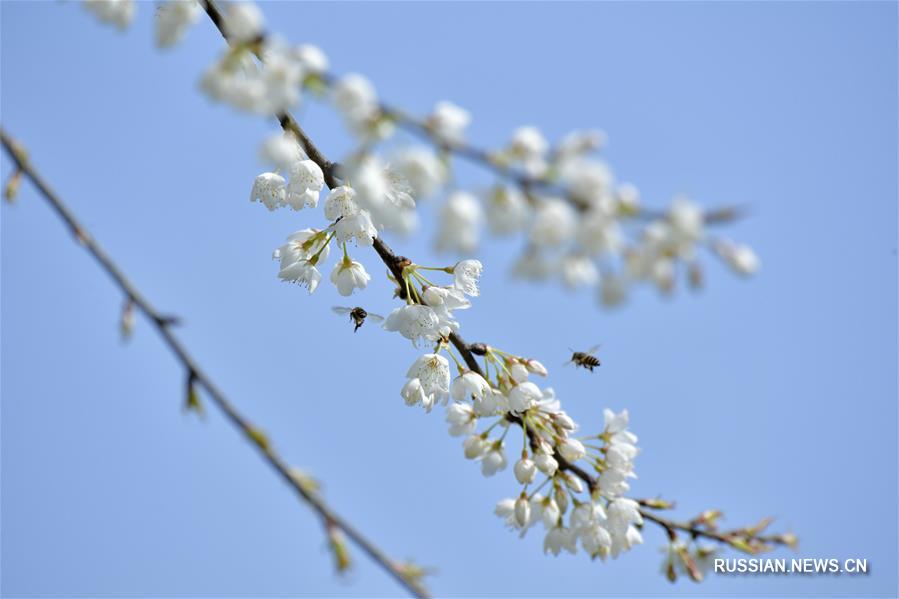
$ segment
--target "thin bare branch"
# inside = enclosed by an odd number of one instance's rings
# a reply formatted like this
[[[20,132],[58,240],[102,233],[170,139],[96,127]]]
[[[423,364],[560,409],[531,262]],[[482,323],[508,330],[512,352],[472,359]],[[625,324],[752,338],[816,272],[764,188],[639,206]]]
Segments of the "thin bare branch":
[[[69,229],[77,241],[83,246],[126,296],[126,300],[148,318],[171,351],[184,366],[190,386],[195,384],[203,388],[216,406],[224,413],[228,421],[241,431],[288,486],[292,488],[319,516],[326,528],[339,528],[349,539],[414,596],[424,598],[430,596],[416,573],[421,569],[413,565],[396,562],[353,526],[332,510],[318,494],[306,484],[275,450],[264,432],[239,412],[223,392],[205,372],[172,330],[175,319],[158,311],[126,276],[45,180],[32,166],[21,146],[0,129],[0,141],[19,171],[29,178],[40,193]]]

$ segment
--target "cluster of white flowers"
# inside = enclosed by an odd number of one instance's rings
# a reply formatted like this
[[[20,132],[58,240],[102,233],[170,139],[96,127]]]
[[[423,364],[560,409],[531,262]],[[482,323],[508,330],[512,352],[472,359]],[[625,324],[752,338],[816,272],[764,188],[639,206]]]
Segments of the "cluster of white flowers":
[[[253,3],[231,3],[223,14],[225,31],[231,44],[228,51],[204,73],[199,86],[210,98],[227,103],[237,108],[269,116],[282,114],[299,103],[304,85],[321,85],[321,77],[328,67],[327,58],[319,48],[311,45],[291,46],[276,36],[264,34],[264,21],[261,11]]]
[[[470,307],[469,297],[478,296],[482,264],[472,259],[444,268],[407,264],[398,285],[407,302],[393,311],[384,323],[385,330],[397,332],[417,345],[422,342],[433,344],[433,351],[419,356],[410,367],[400,395],[408,406],[421,406],[429,413],[437,403],[446,405],[446,418],[451,436],[464,437],[463,452],[467,459],[479,461],[483,475],[491,476],[507,467],[506,440],[511,429],[519,426],[523,432],[521,458],[513,465],[514,476],[523,489],[518,497],[500,500],[495,512],[523,534],[535,523],[542,522],[546,530],[544,550],[556,554],[563,550],[574,553],[579,545],[592,557],[613,557],[643,541],[638,527],[643,522],[637,502],[625,497],[634,471],[637,437],[628,430],[628,412],[605,411],[605,426],[601,434],[576,438],[577,425],[562,407],[552,388],[542,388],[529,379],[532,375],[547,376],[547,370],[539,361],[514,355],[486,345],[477,350],[484,362],[474,367],[455,351],[450,336],[460,328],[452,311]],[[429,271],[452,273],[452,284],[437,286],[422,273]],[[481,422],[487,424],[482,432],[477,432]]]
[[[419,118],[383,106],[373,83],[358,72],[338,77],[328,72],[329,60],[319,48],[309,45],[292,46],[265,31],[263,14],[253,3],[233,2],[221,12],[230,45],[229,50],[202,76],[201,87],[211,98],[263,115],[280,115],[298,103],[305,89],[333,104],[357,139],[358,147],[343,164],[339,177],[354,194],[337,239],[355,238],[360,244],[383,228],[407,235],[418,227],[416,202],[440,194],[453,182],[450,157],[455,151],[480,161],[500,173],[503,180],[478,193],[450,188],[442,202],[435,243],[438,250],[467,255],[476,250],[485,227],[495,235],[520,235],[527,241],[511,272],[517,277],[532,280],[557,279],[570,289],[595,289],[599,304],[611,307],[625,302],[636,283],[647,282],[664,294],[672,293],[682,272],[692,288],[703,284],[700,250],[707,249],[739,275],[750,276],[759,269],[759,260],[751,248],[709,234],[709,214],[689,198],[677,196],[666,211],[644,210],[636,186],[618,182],[610,166],[596,154],[605,146],[605,133],[593,130],[573,131],[554,144],[534,125],[518,127],[500,149],[482,152],[466,145],[466,131],[473,119],[467,110],[447,101],[438,101],[430,113]],[[270,208],[315,206],[324,181],[321,169],[303,156],[294,142],[268,142],[264,151],[282,172],[265,173],[257,178],[252,197]],[[158,8],[156,34],[160,47],[177,43],[200,10],[195,0],[168,0]],[[86,0],[86,5],[104,19],[125,26],[134,12],[131,0]],[[402,141],[382,159],[377,149],[402,129],[428,138],[432,147]]]
[[[710,225],[733,217],[726,212],[708,213],[690,199],[678,196],[663,213],[643,209],[636,186],[617,182],[611,168],[596,155],[606,140],[599,131],[575,131],[554,145],[534,126],[519,127],[500,150],[483,151],[466,144],[466,130],[473,119],[465,109],[444,100],[421,119],[382,105],[373,84],[359,73],[338,77],[328,73],[328,58],[312,45],[293,46],[266,32],[263,15],[254,3],[231,2],[216,20],[229,41],[229,49],[203,75],[199,86],[211,98],[251,112],[285,119],[306,90],[332,103],[356,138],[357,146],[339,166],[311,160],[293,133],[276,134],[264,141],[259,156],[274,169],[256,176],[249,198],[271,210],[317,208],[327,178],[331,187],[322,207],[327,226],[296,231],[272,255],[279,263],[278,278],[316,290],[323,276],[319,270],[336,242],[342,252],[329,278],[343,297],[365,288],[372,279],[361,262],[350,258],[347,245],[372,246],[383,229],[407,235],[418,226],[417,201],[445,193],[435,241],[438,249],[467,255],[476,250],[485,225],[494,235],[521,235],[527,242],[512,272],[525,279],[559,278],[568,288],[596,288],[600,304],[611,306],[624,301],[635,282],[648,281],[666,294],[675,288],[679,269],[685,268],[692,286],[701,284],[698,251],[708,249],[740,276],[756,273],[760,262],[750,247],[710,235]],[[565,412],[551,387],[540,388],[530,377],[549,375],[542,363],[483,344],[462,347],[455,312],[471,307],[470,297],[478,297],[482,263],[468,259],[447,267],[425,267],[406,260],[390,267],[402,304],[388,316],[383,327],[429,349],[409,367],[400,394],[406,404],[430,410],[444,404],[450,436],[463,437],[463,456],[480,462],[481,472],[488,477],[507,468],[506,444],[510,430],[522,431],[521,454],[512,469],[521,492],[496,504],[495,513],[523,536],[537,522],[545,527],[544,552],[555,554],[583,549],[592,558],[616,557],[641,541],[641,505],[626,496],[638,452],[636,436],[628,430],[628,413],[605,410],[602,433],[577,437],[578,425]],[[156,9],[156,45],[169,48],[181,40],[201,10],[196,0],[166,0]],[[680,571],[699,579],[713,550],[679,543],[669,527],[670,540],[662,570],[672,579]],[[483,163],[501,179],[481,193],[455,188],[451,158],[457,154]],[[136,11],[133,0],[85,0],[84,5],[102,20],[125,29]],[[397,144],[383,160],[378,149],[402,129],[428,139],[429,145]],[[452,282],[440,285],[429,280],[430,271],[452,275]],[[291,122],[286,129],[304,137]]]
[[[614,557],[643,541],[638,527],[643,522],[637,502],[622,496],[629,489],[626,479],[633,477],[633,458],[637,455],[636,437],[627,430],[627,411],[617,414],[605,410],[606,427],[602,434],[586,438],[584,443],[569,436],[577,426],[560,410],[555,399],[532,400],[532,405],[521,419],[532,430],[540,431],[538,442],[532,439],[538,436],[535,432],[529,441],[531,447],[536,447],[533,459],[529,456],[527,445],[522,450],[522,456],[514,468],[516,478],[524,487],[518,498],[507,498],[497,504],[495,511],[511,528],[519,530],[522,537],[533,524],[542,523],[545,530],[544,551],[557,556],[562,550],[575,554],[579,545],[592,558]],[[561,469],[555,456],[560,456],[569,466],[583,460],[598,476],[592,489],[586,488],[582,480],[567,470]],[[532,491],[528,492],[538,470],[547,478]],[[543,495],[538,490],[551,483],[551,491]],[[534,386],[524,395],[532,395],[538,389]],[[489,444],[482,436],[469,437]],[[467,441],[468,445],[474,445],[477,441]],[[466,451],[470,457],[476,453]],[[592,444],[593,439],[602,445]]]
[[[287,180],[277,172],[267,172],[257,176],[251,189],[250,201],[260,201],[270,210],[288,206],[296,211],[307,207],[314,208],[318,205],[320,194],[324,186],[324,175],[317,163],[306,158],[299,145],[290,134],[278,134],[266,141],[262,148],[261,155],[267,161],[276,165],[278,171],[287,170]]]
[[[404,269],[404,280],[398,283],[407,300],[406,304],[393,310],[384,323],[384,329],[393,332],[397,332],[411,341],[417,347],[421,341],[443,344],[448,336],[459,329],[459,322],[454,318],[453,311],[470,308],[471,303],[465,296],[477,296],[479,292],[477,281],[482,271],[482,264],[476,260],[464,260],[451,267],[438,269],[434,269],[411,264]],[[450,272],[455,276],[452,285],[441,286],[434,285],[421,273],[425,270],[441,270]],[[444,395],[436,399],[446,399]],[[432,404],[425,406],[430,408]]]

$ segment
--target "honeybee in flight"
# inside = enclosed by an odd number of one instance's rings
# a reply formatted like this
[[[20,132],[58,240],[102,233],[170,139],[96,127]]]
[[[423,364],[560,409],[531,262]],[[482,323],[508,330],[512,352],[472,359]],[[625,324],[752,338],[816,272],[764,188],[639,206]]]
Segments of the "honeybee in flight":
[[[576,367],[582,367],[592,372],[594,368],[600,366],[601,362],[594,354],[599,347],[599,345],[595,345],[585,352],[574,351],[570,347],[569,350],[572,351],[572,358],[564,364],[574,363]]]
[[[358,306],[351,308],[349,307],[335,306],[331,308],[336,314],[343,315],[349,314],[350,318],[355,324],[354,333],[361,327],[367,318],[376,322],[384,321],[383,317],[377,314],[367,312],[364,308]]]

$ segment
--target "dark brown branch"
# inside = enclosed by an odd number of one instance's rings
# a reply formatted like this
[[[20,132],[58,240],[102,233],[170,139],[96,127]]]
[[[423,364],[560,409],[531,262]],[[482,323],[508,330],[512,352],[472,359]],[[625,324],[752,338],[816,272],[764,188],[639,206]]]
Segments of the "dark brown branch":
[[[664,518],[646,509],[641,509],[640,512],[644,519],[659,525],[665,530],[672,541],[676,539],[678,531],[685,533],[691,539],[704,538],[725,544],[744,552],[751,553],[759,553],[769,550],[772,545],[795,547],[797,543],[796,537],[789,533],[777,535],[763,535],[759,534],[771,521],[765,520],[758,530],[753,530],[751,527],[726,531],[721,531],[696,521],[686,522],[680,522]]]
[[[428,593],[418,580],[406,574],[404,565],[395,562],[354,527],[331,509],[318,494],[307,489],[300,478],[293,473],[288,465],[273,448],[264,433],[241,414],[192,356],[171,329],[172,319],[156,310],[89,233],[38,172],[34,170],[21,147],[0,128],[0,140],[19,171],[26,175],[69,229],[77,241],[83,246],[126,296],[128,300],[144,314],[154,326],[165,343],[184,367],[190,382],[201,386],[230,422],[242,432],[260,452],[265,460],[275,471],[320,517],[327,525],[339,527],[354,543],[412,594],[418,597],[428,597]]]

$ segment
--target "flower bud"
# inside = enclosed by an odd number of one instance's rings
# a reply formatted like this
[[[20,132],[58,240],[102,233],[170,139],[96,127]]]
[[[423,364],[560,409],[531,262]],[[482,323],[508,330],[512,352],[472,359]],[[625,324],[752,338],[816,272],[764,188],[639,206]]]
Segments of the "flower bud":
[[[548,497],[543,500],[542,513],[543,524],[548,530],[556,527],[561,513],[557,504],[552,498]]]
[[[463,443],[464,456],[468,459],[476,459],[482,455],[486,448],[486,444],[483,438],[478,435],[470,435]]]
[[[530,505],[525,494],[524,493],[516,500],[515,507],[515,514],[516,520],[520,527],[525,527],[528,523],[530,519],[531,509]]]
[[[510,370],[512,378],[516,383],[521,383],[527,381],[529,372],[525,365],[518,362],[511,365]]]
[[[531,483],[535,480],[537,466],[534,461],[526,457],[524,457],[517,462],[514,468],[514,474],[519,483],[526,485]]]
[[[555,501],[558,506],[559,510],[562,514],[566,513],[569,505],[568,495],[564,488],[560,486],[556,486],[554,494]]]
[[[577,428],[575,423],[572,418],[562,411],[553,415],[556,424],[560,427],[569,431],[573,431]]]
[[[536,454],[534,459],[536,467],[544,474],[548,476],[553,476],[558,468],[558,462],[550,455],[543,453]]]
[[[583,458],[586,454],[586,450],[582,443],[575,439],[567,438],[559,445],[559,451],[566,461],[573,462]]]
[[[544,365],[538,361],[533,359],[528,359],[525,363],[527,370],[532,373],[545,377],[548,375],[548,372]]]

